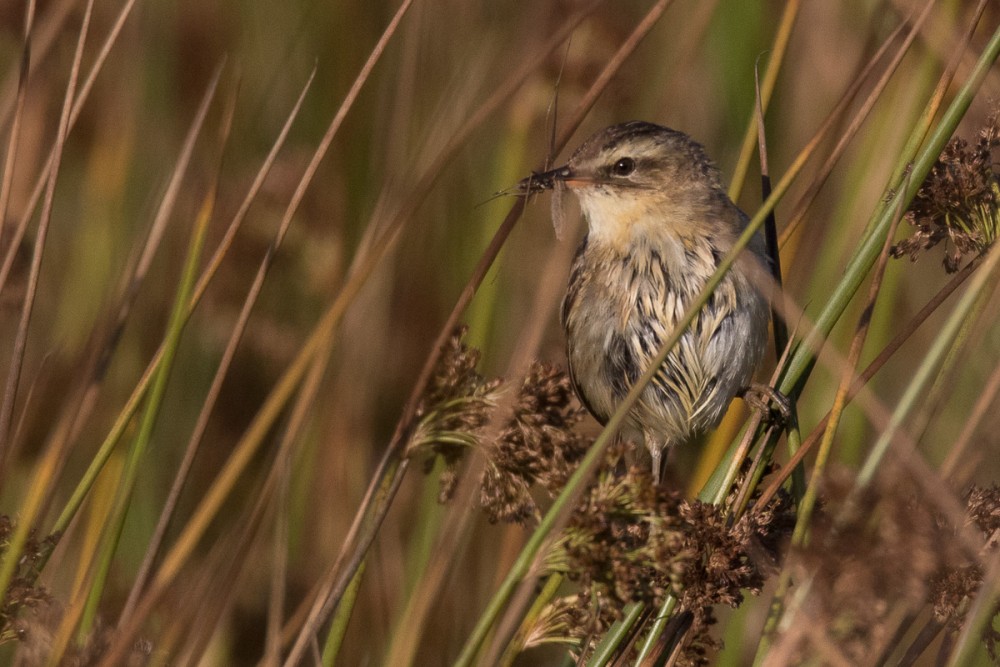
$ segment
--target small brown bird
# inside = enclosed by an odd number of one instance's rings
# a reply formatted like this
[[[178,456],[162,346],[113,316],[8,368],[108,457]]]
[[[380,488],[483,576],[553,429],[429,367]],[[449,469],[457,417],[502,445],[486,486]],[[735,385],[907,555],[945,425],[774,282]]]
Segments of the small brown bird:
[[[681,132],[645,122],[635,121],[604,128],[578,148],[565,166],[524,179],[517,188],[523,196],[564,185],[578,197],[589,230],[576,253],[562,310],[571,378],[582,401],[597,420],[604,424],[652,361],[693,299],[697,296],[748,223],[747,217],[726,195],[719,172],[699,144]],[[621,435],[638,443],[640,437],[651,454],[653,477],[658,484],[665,451],[717,425],[734,396],[745,392],[764,353],[768,334],[769,306],[759,280],[750,279],[753,272],[767,273],[763,238],[758,234],[715,290],[628,415]]]

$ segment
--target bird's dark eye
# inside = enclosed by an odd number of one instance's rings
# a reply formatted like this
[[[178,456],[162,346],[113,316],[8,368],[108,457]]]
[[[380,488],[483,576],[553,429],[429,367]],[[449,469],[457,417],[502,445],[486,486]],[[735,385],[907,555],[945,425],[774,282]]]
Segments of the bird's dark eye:
[[[611,171],[613,175],[620,176],[627,176],[635,170],[635,162],[632,158],[626,157],[620,159],[612,166]]]

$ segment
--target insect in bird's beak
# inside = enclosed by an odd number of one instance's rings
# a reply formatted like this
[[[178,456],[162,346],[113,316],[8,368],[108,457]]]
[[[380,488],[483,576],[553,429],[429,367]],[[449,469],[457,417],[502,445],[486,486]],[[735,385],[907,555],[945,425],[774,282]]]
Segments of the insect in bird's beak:
[[[542,173],[534,173],[528,177],[520,181],[515,188],[516,193],[525,196],[535,194],[547,190],[551,190],[555,188],[557,184],[567,183],[573,180],[574,174],[570,167],[567,165]]]
[[[557,239],[562,241],[562,231],[565,225],[565,216],[562,203],[562,196],[567,187],[572,187],[573,184],[583,182],[569,165],[564,166],[542,173],[535,173],[519,182],[514,189],[517,194],[526,197],[547,190],[552,190],[553,194],[551,206],[554,230]]]

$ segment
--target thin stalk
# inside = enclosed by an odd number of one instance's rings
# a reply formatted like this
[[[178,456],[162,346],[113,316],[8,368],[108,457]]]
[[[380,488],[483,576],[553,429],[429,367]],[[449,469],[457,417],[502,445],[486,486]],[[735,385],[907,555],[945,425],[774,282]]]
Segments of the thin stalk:
[[[43,11],[33,30],[33,46],[29,69],[29,76],[34,75],[39,65],[52,50],[58,38],[65,35],[67,21],[73,16],[78,4],[76,0],[61,0],[57,2],[43,3]],[[6,63],[5,75],[0,86],[0,128],[7,125],[16,104],[16,96],[22,62],[12,60]]]
[[[847,397],[848,402],[854,399],[861,390],[890,359],[910,337],[973,272],[980,262],[979,257],[964,267],[924,305],[918,313],[901,328],[893,339],[854,381]],[[788,478],[791,469],[800,462],[818,441],[830,417],[829,411],[817,424],[804,443],[789,460],[786,466],[776,474],[758,500],[762,505],[766,505]]]
[[[225,568],[225,577],[237,577],[252,561],[244,557],[246,550],[263,519],[268,506],[285,468],[290,465],[291,456],[312,409],[329,361],[330,350],[327,346],[316,355],[301,386],[297,399],[291,410],[286,427],[278,445],[274,461],[264,483],[257,493],[257,499],[249,519],[238,524],[242,529],[242,534],[239,538],[236,551],[238,555],[220,559],[220,567]],[[119,631],[101,662],[102,667],[110,667],[120,663],[141,623],[149,616],[155,604],[160,601],[163,591],[154,580],[149,592],[141,601],[132,617],[119,626]],[[236,591],[233,587],[224,588],[224,593],[215,593],[215,599],[222,595],[233,595]],[[234,567],[232,562],[237,562],[238,566]]]
[[[29,76],[31,68],[31,53],[32,35],[36,4],[35,0],[29,0],[26,5],[25,14],[22,52],[15,103],[0,188],[0,252],[4,248],[3,236],[7,226],[7,216],[11,193],[20,135],[20,127],[24,105],[27,93]],[[2,291],[2,283],[0,283],[0,291]]]
[[[727,507],[727,521],[731,524],[744,514],[750,503],[751,496],[757,489],[771,461],[781,433],[785,432],[790,446],[797,446],[799,442],[799,431],[796,413],[792,411],[791,415],[779,429],[776,424],[771,424],[758,438],[761,442],[747,472],[742,477],[742,483],[734,489],[735,498]],[[731,468],[729,474],[713,492],[707,485],[699,494],[699,499],[724,506],[729,496],[728,489],[733,489],[738,481],[739,468]],[[758,432],[763,414],[758,411],[746,429],[747,437]],[[783,363],[779,363],[775,370],[776,377]],[[783,355],[782,362],[787,359]]]
[[[634,633],[633,628],[640,620],[644,612],[644,605],[637,603],[631,603],[624,610],[620,619],[610,628],[596,648],[593,654],[587,663],[587,667],[606,667],[614,657],[622,643],[626,641],[628,637]]]
[[[90,583],[105,519],[113,503],[115,490],[120,480],[124,463],[122,457],[117,457],[109,465],[89,505],[86,520],[87,524],[81,531],[81,537],[75,564],[75,572],[66,607],[54,632],[47,659],[47,664],[54,667],[64,662],[65,653],[71,642],[79,620],[84,611],[87,587]]]
[[[129,617],[134,610],[140,594],[144,590],[198,451],[222,386],[245,330],[271,264],[281,244],[285,227],[280,229],[265,253],[239,313],[200,412],[188,444],[156,526],[147,546],[145,555],[120,616],[120,622]],[[299,111],[315,75],[314,67],[268,156],[263,163],[241,206],[195,287],[186,315],[190,316],[230,246],[233,238],[272,165]],[[157,354],[152,363],[158,367],[162,356]]]
[[[439,457],[434,468],[424,480],[414,523],[416,535],[405,556],[407,589],[403,609],[394,620],[389,645],[382,660],[382,664],[397,667],[408,667],[412,664],[421,639],[424,635],[423,630],[429,608],[436,598],[437,581],[447,581],[459,544],[464,544],[466,539],[458,539],[450,548],[446,548],[444,535],[435,539],[441,532],[454,532],[455,522],[444,523],[445,513],[439,501],[437,479],[444,466],[443,460]],[[468,531],[461,530],[464,537]]]
[[[763,413],[755,410],[750,420],[744,425],[736,442],[735,448],[731,453],[727,452],[725,456],[728,466],[717,465],[708,479],[697,492],[697,497],[704,502],[722,505],[728,496],[736,481],[742,466],[742,461],[751,449],[752,444],[759,428],[763,422]],[[777,362],[768,385],[773,387],[786,366],[791,347],[787,345]],[[787,312],[783,312],[778,315],[783,318],[787,318]],[[795,427],[786,423],[786,429]],[[765,441],[766,447],[769,441]]]
[[[960,357],[967,347],[975,323],[979,322],[980,318],[990,299],[990,290],[983,290],[979,299],[973,306],[967,318],[957,333],[924,397],[924,407],[914,415],[908,427],[915,443],[919,443],[924,437],[929,426],[937,415],[944,401],[951,397],[949,390],[949,381],[960,366]]]
[[[815,327],[793,355],[779,390],[786,395],[798,394],[812,370],[818,350],[851,301],[877,257],[894,216],[894,210],[879,203],[868,226],[870,232],[866,234],[844,271],[844,277],[834,289],[815,321]],[[1000,27],[988,42],[969,77],[960,89],[919,153],[913,147],[928,133],[921,123],[915,128],[894,172],[901,176],[891,181],[891,190],[907,204],[911,201],[968,108],[972,100],[1000,52]],[[936,95],[928,105],[928,109],[935,106]],[[912,167],[905,179],[906,167],[912,163]]]
[[[186,322],[185,311],[198,273],[197,269],[209,223],[214,209],[216,190],[214,184],[206,197],[198,216],[179,286],[165,336],[166,348],[163,362],[160,366],[154,379],[136,437],[128,454],[115,504],[110,514],[97,569],[80,628],[81,638],[89,633],[97,612],[97,607],[103,595],[107,577],[118,545],[130,504],[139,469],[152,436],[166,390],[175,357]],[[214,74],[207,100],[213,95],[222,70],[220,66]]]
[[[274,466],[280,466],[279,476],[274,515],[274,531],[273,535],[270,586],[267,609],[267,622],[263,662],[269,665],[280,664],[282,619],[287,596],[287,584],[290,536],[289,523],[289,489],[291,474],[291,464],[286,458],[276,462]]]
[[[900,206],[885,241],[870,285],[867,303],[859,318],[831,410],[831,416],[828,421],[820,443],[813,469],[812,478],[805,496],[799,506],[796,524],[792,539],[793,546],[801,546],[805,544],[806,534],[818,496],[819,484],[826,467],[840,420],[847,403],[849,393],[871,324],[871,320],[882,285],[896,228],[904,213],[904,209]]]
[[[756,93],[755,115],[758,135],[757,140],[761,170],[761,196],[764,201],[770,196],[772,189],[768,156],[763,105],[758,72],[755,67],[755,85]],[[765,220],[764,227],[764,235],[771,276],[774,282],[773,290],[778,294],[782,288],[782,277],[780,253],[778,244],[776,217],[772,209]],[[786,323],[775,308],[772,308],[772,325],[776,357],[781,355],[786,350],[788,343],[788,333]]]
[[[859,109],[854,115],[807,190],[794,205],[791,215],[779,238],[779,246],[784,247],[806,216],[811,206],[845,151],[882,95],[903,59],[910,51],[911,45],[920,34],[924,24],[937,0],[927,0],[920,13],[912,20],[902,21],[885,40],[856,78],[826,120],[831,124],[843,113],[877,63],[887,51],[889,46],[904,29],[909,26],[906,36]]]
[[[124,433],[146,395],[153,377],[163,358],[165,349],[162,342],[143,373],[105,438],[54,524],[53,532],[62,533],[68,527],[105,463]],[[218,247],[202,273],[195,287],[185,316],[190,318],[215,275],[250,207],[265,180],[290,129],[293,118],[298,112],[307,89],[315,73],[315,67],[307,84],[303,89],[297,103],[259,171]],[[133,288],[138,277],[132,277]],[[276,246],[272,245],[270,252],[276,251]],[[181,162],[186,151],[182,151]]]
[[[286,372],[275,386],[202,502],[172,551],[165,560],[152,586],[161,588],[155,595],[162,594],[169,580],[176,576],[179,566],[190,554],[207,525],[262,442],[265,435],[291,396],[315,355],[326,342],[329,333],[360,288],[359,281],[346,287],[326,312]],[[327,131],[304,174],[279,228],[286,229],[305,191],[305,184],[311,181],[334,132],[346,114],[345,105],[356,98],[361,83],[365,80],[384,49],[386,38],[385,34],[376,47]],[[84,496],[98,470],[92,464],[57,522],[57,526],[68,524]],[[116,422],[101,449],[110,451],[125,428],[140,399],[138,387]],[[390,29],[397,25],[397,21],[390,24]]]
[[[859,362],[866,341],[877,299],[881,289],[895,230],[905,210],[900,206],[884,243],[869,291],[867,303],[858,321],[827,423],[820,444],[810,481],[798,509],[791,542],[793,549],[805,546],[812,516],[818,497],[819,489],[841,417],[848,401],[848,395],[854,380],[856,367]],[[770,607],[767,627],[774,627],[784,608],[784,598],[791,586],[791,570],[783,567]],[[770,632],[761,634],[757,652],[758,659],[765,655],[770,645]]]
[[[859,491],[871,483],[891,443],[907,418],[916,406],[939,363],[944,357],[952,342],[987,284],[1000,257],[1000,252],[994,247],[989,252],[981,267],[932,344],[927,354],[921,362],[890,418],[889,424],[882,431],[859,473],[855,488]]]
[[[929,101],[902,151],[903,156],[915,155],[925,139],[933,124],[933,120],[946,96],[961,63],[985,9],[990,0],[980,0],[974,12],[967,30],[960,41],[952,50],[951,56]],[[910,168],[908,162],[899,161],[889,180],[890,184],[900,183],[905,177]],[[880,203],[879,214],[883,213],[889,202],[887,198]],[[926,171],[918,178],[914,178],[915,187],[922,184]],[[981,58],[969,80],[974,78],[982,63]],[[872,229],[874,218],[869,223],[866,233]],[[955,131],[953,127],[944,141]],[[937,127],[940,128],[944,121],[944,117]],[[940,148],[935,154],[935,159],[940,152]],[[929,141],[935,142],[933,135]],[[980,77],[985,77],[985,70]],[[990,51],[988,45],[985,51]],[[951,106],[956,105],[954,100]]]
[[[660,638],[666,630],[676,608],[679,600],[673,595],[668,595],[664,603],[658,611],[640,649],[636,664],[641,664],[651,656],[656,649]]]
[[[144,248],[127,292],[132,296],[127,296],[119,310],[118,327],[123,325],[122,314],[130,308],[131,301],[148,272],[155,250],[159,245],[158,241],[163,235],[180,191],[181,182],[190,164],[196,140],[201,132],[222,71],[220,65],[205,93],[189,129],[179,156],[171,174],[170,181],[157,209],[148,241]],[[64,532],[69,525],[111,453],[137,410],[160,366],[160,364],[148,368],[139,384],[143,391],[135,390],[105,440],[92,459],[90,464],[54,525],[53,532]],[[165,342],[163,348],[165,355]]]
[[[366,567],[366,561],[363,561],[345,591],[344,595],[333,616],[332,624],[322,651],[322,667],[333,667],[347,629]]]
[[[994,369],[968,417],[964,422],[962,430],[949,451],[947,457],[940,468],[943,478],[952,478],[956,471],[959,461],[961,461],[976,430],[989,409],[994,405],[995,398],[1000,391],[1000,365],[997,365]]]
[[[39,225],[34,242],[25,295],[13,344],[3,396],[0,402],[0,479],[3,479],[12,420],[27,343],[27,336],[38,288],[40,272],[53,211],[55,191],[70,123],[70,117],[77,88],[84,48],[87,39],[93,7],[93,0],[88,0],[81,24],[64,98],[54,146],[54,158],[48,173],[48,177]],[[5,590],[5,583],[0,575],[0,590]],[[16,250],[16,243],[10,250]]]
[[[48,186],[31,264],[27,291],[16,335],[4,394],[0,408],[0,479],[4,479],[4,462],[8,436],[26,343],[27,331],[37,287],[46,236],[51,216],[56,182],[68,128],[69,116],[76,88],[76,83],[92,12],[93,0],[89,0],[83,17],[65,96],[55,144],[57,148],[49,174]],[[29,533],[35,514],[42,504],[45,492],[43,488],[32,488],[22,507],[21,516],[8,545],[5,556],[0,563],[0,592],[7,591]],[[53,451],[51,457],[46,457],[45,465],[37,471],[36,479],[40,480],[53,475],[58,464],[58,452]]]
[[[61,149],[59,143],[54,143],[36,181],[20,222],[0,268],[0,292],[3,288],[16,258],[17,248],[24,236],[28,224],[47,184],[48,177]],[[73,128],[100,72],[120,34],[125,22],[137,0],[126,0],[105,40],[102,45],[87,76],[82,85],[71,110],[67,132]],[[70,0],[62,6],[73,4],[74,0]]]
[[[734,169],[728,196],[734,201],[738,200],[748,172],[758,134],[759,119],[762,119],[771,99],[784,59],[801,4],[799,0],[790,0],[785,6],[775,37],[763,82],[759,87],[759,93],[757,97],[758,107],[751,111],[737,163]]]

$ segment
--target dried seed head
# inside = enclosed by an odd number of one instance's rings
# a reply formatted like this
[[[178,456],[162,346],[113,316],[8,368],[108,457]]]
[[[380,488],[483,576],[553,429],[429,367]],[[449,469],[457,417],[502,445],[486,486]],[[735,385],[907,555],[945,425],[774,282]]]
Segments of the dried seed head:
[[[669,593],[679,598],[679,612],[691,613],[691,624],[678,665],[708,665],[707,652],[718,644],[708,632],[715,621],[711,607],[718,604],[739,605],[745,589],[757,593],[774,567],[778,547],[790,533],[793,522],[790,503],[785,495],[777,498],[769,508],[755,509],[730,526],[722,507],[683,499],[680,495],[653,484],[646,466],[629,468],[624,474],[613,472],[619,462],[612,458],[577,506],[550,562],[579,583],[579,589],[589,594],[575,597],[582,625],[577,637],[590,637],[589,628],[607,626],[617,618],[628,603],[640,601],[651,608],[660,607]],[[596,606],[590,596],[600,597],[601,604]]]
[[[483,474],[480,501],[490,520],[521,523],[538,518],[539,510],[530,489],[539,484],[552,496],[560,492],[591,443],[575,431],[575,426],[583,419],[584,411],[576,401],[568,378],[562,370],[550,364],[534,362],[523,382],[512,414],[497,439],[487,450],[487,466]]]
[[[906,215],[907,222],[914,227],[913,235],[896,244],[891,251],[894,257],[910,256],[913,261],[923,252],[943,242],[945,246],[944,266],[948,272],[956,272],[963,257],[982,255],[994,242],[1000,229],[1000,176],[994,167],[993,152],[1000,144],[1000,112],[994,110],[973,146],[963,139],[955,138],[948,143],[918,191]]]
[[[31,617],[24,618],[26,611],[33,617],[51,604],[52,598],[47,589],[37,583],[38,568],[45,555],[51,552],[58,540],[58,535],[54,534],[38,540],[36,532],[32,529],[18,558],[16,569],[0,603],[0,644],[13,640],[25,641],[30,640]],[[0,560],[13,556],[7,553],[16,523],[7,515],[0,515]]]
[[[922,487],[900,470],[887,466],[875,483],[858,499],[850,475],[839,471],[826,480],[829,513],[814,519],[811,540],[806,548],[792,554],[792,566],[810,574],[811,586],[796,618],[809,625],[809,632],[790,624],[777,639],[775,647],[794,656],[816,655],[824,645],[837,646],[845,660],[853,664],[869,664],[877,659],[896,633],[901,615],[918,613],[927,606],[949,632],[958,632],[965,620],[965,615],[982,584],[983,568],[978,556],[970,553],[958,535],[959,528],[932,505]],[[997,528],[1000,487],[973,490],[968,494],[965,524],[977,526],[982,532],[984,549]],[[983,638],[989,647],[1000,638],[988,625]],[[845,502],[852,492],[854,500]],[[818,636],[814,628],[823,628]]]
[[[467,448],[479,446],[483,428],[488,422],[502,383],[500,379],[487,380],[477,370],[480,354],[479,350],[465,345],[463,341],[468,327],[457,327],[436,367],[435,372],[418,405],[416,414],[419,421],[407,448],[407,456],[423,451],[428,454],[425,467],[428,472],[433,465],[434,457],[440,455],[447,464],[441,476],[441,500],[449,498],[457,481],[456,468]]]

